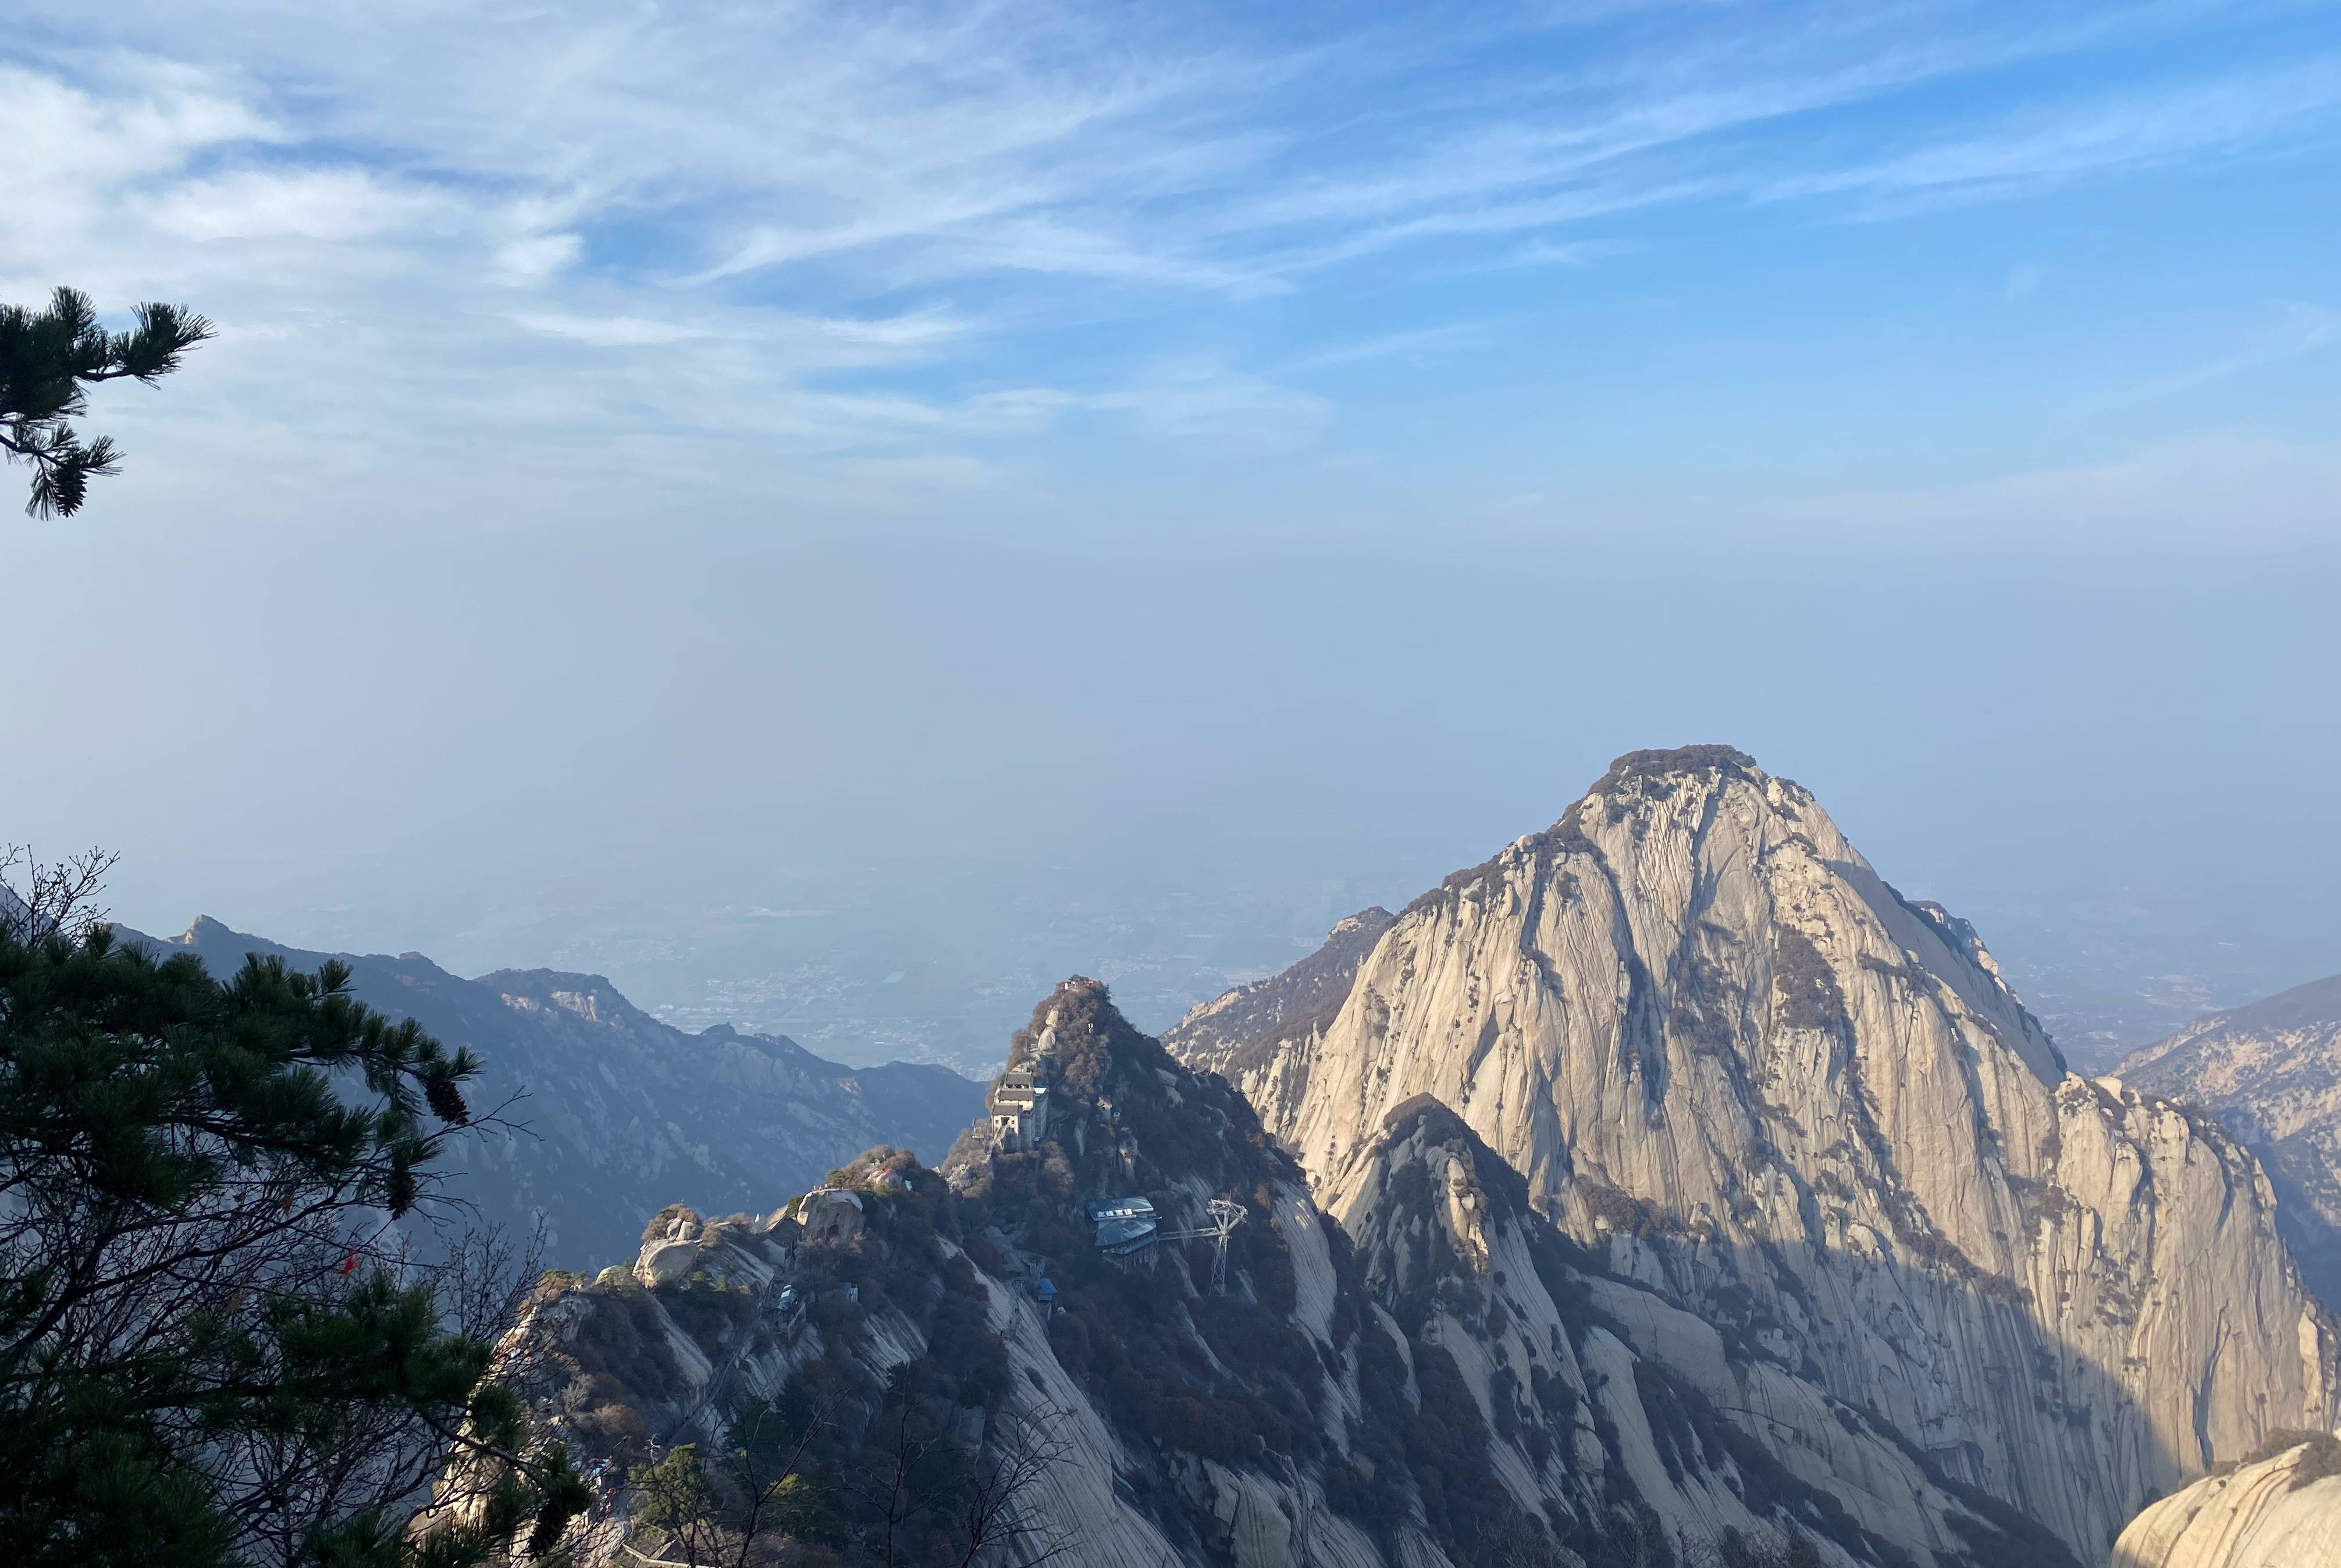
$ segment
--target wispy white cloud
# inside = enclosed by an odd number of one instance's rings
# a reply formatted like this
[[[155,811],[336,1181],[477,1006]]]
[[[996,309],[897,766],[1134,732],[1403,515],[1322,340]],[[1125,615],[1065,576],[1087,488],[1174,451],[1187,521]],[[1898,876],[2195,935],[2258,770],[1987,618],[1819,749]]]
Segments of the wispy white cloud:
[[[2092,402],[2092,412],[2107,412],[2155,402],[2319,351],[2341,340],[2341,313],[2321,306],[2295,303],[2285,305],[2279,322],[2254,334],[2249,344],[2233,352],[2170,373],[2148,379]]]
[[[1282,365],[1280,374],[1291,375],[1384,359],[1419,356],[1461,348],[1485,341],[1497,330],[1493,323],[1467,323],[1390,333],[1352,342],[1300,357]]]
[[[1953,0],[1768,7],[1589,3],[1439,19],[1394,14],[1304,36],[1280,16],[1219,22],[1055,0],[731,8],[590,0],[553,10],[439,0],[417,9],[121,0],[98,33],[81,6],[31,0],[0,89],[0,285],[18,298],[68,279],[106,297],[186,296],[242,340],[206,351],[194,373],[234,388],[256,446],[321,423],[508,461],[511,439],[555,440],[613,455],[631,442],[753,442],[772,462],[832,461],[962,479],[995,441],[1101,414],[1164,442],[1303,443],[1335,422],[1336,404],[1282,378],[1480,341],[1469,322],[1392,323],[1277,367],[1132,332],[1101,362],[968,364],[972,356],[1195,300],[1240,304],[1309,294],[1337,275],[1415,275],[1599,262],[1629,247],[1639,214],[1794,200],[1840,216],[1878,217],[2292,144],[2341,129],[2341,69],[2331,57],[2183,73],[2087,102],[2032,101],[1982,117],[1938,93],[1897,117],[1890,143],[1835,118],[2006,67],[2192,26],[2216,10],[2197,0],[2126,7],[2054,0],[2019,11]]]
[[[1205,441],[1260,450],[1277,450],[1298,444],[1322,430],[1332,417],[1330,401],[1204,357],[1176,359],[1153,367],[1133,384],[1082,398],[1084,406],[1131,415],[1147,431],[1185,441]]]
[[[522,312],[511,318],[517,323],[533,331],[601,348],[662,346],[705,335],[703,328],[682,323],[623,315],[584,316],[555,312]]]
[[[576,264],[583,255],[583,238],[573,233],[529,233],[503,243],[493,251],[491,275],[519,285],[542,284]]]
[[[1627,248],[1617,242],[1559,241],[1534,237],[1479,264],[1484,270],[1494,271],[1550,267],[1576,267],[1587,265],[1604,256],[1616,255]]]
[[[341,243],[374,239],[419,228],[452,225],[459,217],[453,203],[440,192],[388,180],[363,169],[242,169],[218,177],[193,179],[174,188],[157,203],[153,221],[164,234],[196,243],[245,240]]]
[[[2188,159],[2276,145],[2306,134],[2329,139],[2341,122],[2341,53],[2268,70],[2137,88],[2096,102],[2027,110],[1963,134],[1956,131],[1923,145],[1851,165],[1782,177],[1756,193],[1763,199],[1866,197],[1858,215],[1891,218],[1932,206],[2029,194],[2080,180],[2129,174]]]

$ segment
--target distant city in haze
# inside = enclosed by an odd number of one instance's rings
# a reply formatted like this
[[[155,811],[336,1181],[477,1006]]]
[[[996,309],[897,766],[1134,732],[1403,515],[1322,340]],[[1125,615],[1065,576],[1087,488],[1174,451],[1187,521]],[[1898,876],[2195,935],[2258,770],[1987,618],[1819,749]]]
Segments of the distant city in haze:
[[[1035,998],[1074,972],[1104,981],[1136,1024],[1157,1031],[1224,990],[1268,977],[1318,947],[1332,922],[1372,902],[1396,910],[1453,868],[1382,868],[1375,877],[1228,882],[1182,890],[1093,886],[1093,866],[1030,867],[1026,881],[997,899],[940,909],[891,877],[803,877],[787,881],[776,904],[707,908],[654,905],[512,917],[489,928],[452,934],[435,958],[461,968],[506,965],[603,973],[645,1011],[688,1031],[720,1024],[791,1037],[824,1057],[859,1066],[897,1058],[941,1063],[980,1079],[993,1074]],[[1915,885],[1907,895],[1940,898],[1976,924],[2011,983],[2079,1069],[2099,1071],[2209,1010],[2239,1005],[2326,972],[2336,950],[2312,928],[2287,937],[2254,922],[2227,925],[2172,889],[2091,889],[2088,896],[1953,895]],[[366,910],[345,925],[327,917],[303,941],[364,944],[383,917]]]

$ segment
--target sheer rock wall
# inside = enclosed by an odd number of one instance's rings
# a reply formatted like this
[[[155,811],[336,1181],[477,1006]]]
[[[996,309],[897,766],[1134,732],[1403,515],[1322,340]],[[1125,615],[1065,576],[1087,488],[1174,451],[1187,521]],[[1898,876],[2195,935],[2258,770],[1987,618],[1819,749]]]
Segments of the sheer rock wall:
[[[2207,1109],[2262,1162],[2278,1193],[2280,1222],[2309,1283],[2330,1306],[2341,1302],[2341,975],[2316,981],[2244,1007],[2210,1015],[2126,1060],[2117,1070],[2124,1083]]]

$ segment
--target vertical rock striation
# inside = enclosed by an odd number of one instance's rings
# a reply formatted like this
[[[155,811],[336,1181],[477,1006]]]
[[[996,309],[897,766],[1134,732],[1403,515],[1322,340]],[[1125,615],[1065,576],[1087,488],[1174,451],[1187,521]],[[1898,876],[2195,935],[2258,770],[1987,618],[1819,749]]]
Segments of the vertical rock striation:
[[[1525,1178],[1531,1203],[1580,1242],[1607,1247],[1612,1266],[1898,1435],[1933,1473],[2020,1508],[2093,1562],[2147,1499],[2285,1427],[2329,1427],[2336,1419],[2335,1324],[2307,1295],[2275,1226],[2273,1193],[2255,1160],[2217,1126],[2166,1102],[2072,1075],[1967,924],[1884,883],[1804,789],[1725,747],[1624,757],[1562,819],[1417,899],[1381,936],[1333,1016],[1246,1058],[1220,1048],[1268,1127],[1294,1149],[1332,1213],[1354,1207],[1363,1147],[1413,1096],[1433,1096]],[[1752,1430],[1772,1417],[1734,1412]]]
[[[2259,1159],[2277,1191],[2279,1221],[2309,1283],[2330,1306],[2341,1303],[2341,975],[2304,985],[2247,1006],[2207,1015],[2169,1038],[2133,1055],[2117,1069],[2123,1081],[2146,1091],[2209,1109]]]
[[[1734,1543],[1795,1547],[1834,1568],[2074,1568],[2061,1544],[1932,1469],[1884,1424],[1612,1268],[1609,1248],[1579,1246],[1529,1206],[1527,1184],[1447,1107],[1425,1098],[1400,1107],[1344,1168],[1342,1224],[1319,1209],[1300,1170],[1224,1080],[1187,1071],[1117,1013],[1100,985],[1078,978],[1056,988],[1013,1043],[1010,1066],[1023,1082],[1046,1085],[1054,1107],[1031,1147],[973,1127],[935,1172],[900,1150],[872,1149],[776,1213],[709,1220],[677,1204],[652,1216],[633,1268],[546,1281],[499,1355],[500,1377],[596,1479],[594,1505],[568,1545],[583,1568],[627,1563],[635,1467],[680,1441],[723,1454],[774,1411],[826,1409],[805,1483],[833,1503],[846,1563],[963,1562],[959,1549],[895,1551],[857,1477],[885,1460],[886,1421],[906,1408],[971,1466],[991,1463],[1039,1424],[1064,1444],[1029,1502],[1034,1520],[1100,1568],[1453,1568],[1503,1562],[1591,1568],[1705,1560]],[[1114,1250],[1090,1205],[1143,1197],[1164,1225],[1143,1252]],[[1215,1203],[1243,1219],[1224,1234],[1200,1225]]]

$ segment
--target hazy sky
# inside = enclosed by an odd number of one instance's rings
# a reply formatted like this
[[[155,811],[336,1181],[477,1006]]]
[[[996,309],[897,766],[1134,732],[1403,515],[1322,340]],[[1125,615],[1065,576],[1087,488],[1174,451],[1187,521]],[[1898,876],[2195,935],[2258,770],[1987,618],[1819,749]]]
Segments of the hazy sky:
[[[1416,6],[18,4],[0,50],[0,298],[182,299],[222,329],[163,390],[109,389],[92,417],[130,456],[77,521],[0,522],[11,673],[0,682],[0,837],[122,849],[115,908],[151,928],[206,910],[274,935],[507,963],[496,928],[623,898],[753,904],[805,870],[878,878],[912,912],[942,871],[968,900],[1041,860],[1104,887],[1340,878],[1387,899],[1549,821],[1622,749],[1726,739],[1814,787],[1887,874],[1913,891],[2077,908],[2128,897],[2339,970],[2341,437],[2341,7],[2268,4]]]

